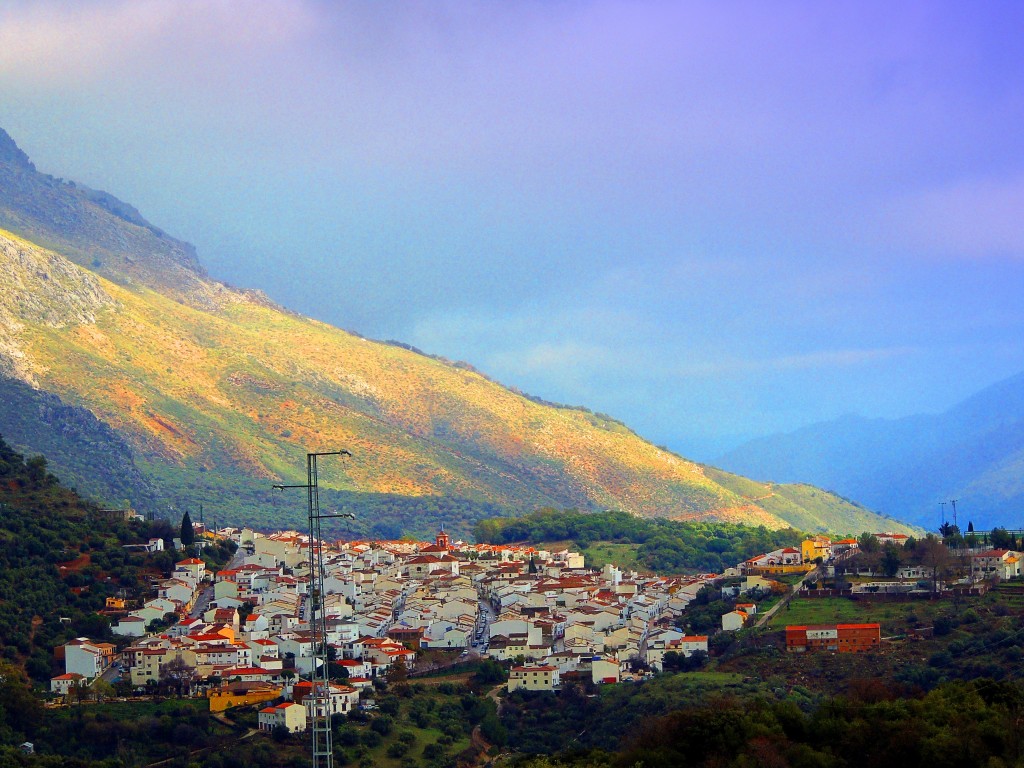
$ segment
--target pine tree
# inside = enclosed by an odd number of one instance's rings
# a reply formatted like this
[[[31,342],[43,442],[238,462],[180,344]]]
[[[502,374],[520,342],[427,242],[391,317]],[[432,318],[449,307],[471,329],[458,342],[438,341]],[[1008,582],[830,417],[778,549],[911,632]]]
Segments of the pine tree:
[[[183,546],[187,547],[193,545],[195,540],[195,535],[193,525],[188,511],[185,511],[181,523],[180,538]]]

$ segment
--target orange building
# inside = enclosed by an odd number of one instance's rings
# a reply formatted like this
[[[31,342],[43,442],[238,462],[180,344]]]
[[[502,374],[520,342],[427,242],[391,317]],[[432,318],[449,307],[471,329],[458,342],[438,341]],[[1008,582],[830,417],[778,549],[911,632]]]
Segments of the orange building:
[[[844,653],[855,653],[868,651],[880,645],[880,624],[850,624],[795,626],[786,626],[786,647],[788,652],[804,652],[809,650],[820,649]]]

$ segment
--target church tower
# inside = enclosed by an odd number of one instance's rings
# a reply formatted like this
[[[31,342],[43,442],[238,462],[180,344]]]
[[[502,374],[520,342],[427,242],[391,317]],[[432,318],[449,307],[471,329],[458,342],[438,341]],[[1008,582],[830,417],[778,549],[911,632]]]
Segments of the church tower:
[[[435,546],[447,550],[451,549],[450,539],[449,535],[445,532],[442,524],[440,532],[436,535]]]

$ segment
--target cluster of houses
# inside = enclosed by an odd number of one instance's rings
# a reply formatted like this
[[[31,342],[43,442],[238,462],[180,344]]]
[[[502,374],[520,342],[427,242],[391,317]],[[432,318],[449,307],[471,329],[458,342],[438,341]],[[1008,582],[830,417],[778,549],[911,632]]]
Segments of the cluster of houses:
[[[412,670],[419,651],[438,649],[478,654],[513,663],[509,689],[552,690],[570,678],[610,684],[631,677],[639,666],[660,671],[670,651],[683,658],[708,651],[708,636],[686,634],[677,628],[681,615],[703,587],[721,576],[714,574],[680,577],[645,576],[611,566],[588,570],[578,552],[457,542],[442,530],[432,543],[401,541],[314,542],[294,530],[264,535],[249,529],[224,529],[216,534],[234,539],[241,548],[231,567],[209,575],[202,560],[191,558],[178,562],[172,575],[157,586],[157,596],[120,618],[113,631],[132,640],[120,654],[121,674],[140,689],[166,681],[169,675],[190,688],[202,681],[226,701],[255,700],[286,700],[260,712],[260,727],[299,730],[318,708],[343,713],[358,705],[359,691],[400,664]],[[777,587],[771,576],[808,572],[820,563],[836,562],[857,552],[857,540],[815,536],[796,547],[784,548],[748,559],[721,575],[736,577],[724,592],[735,599]],[[347,682],[313,696],[301,678],[310,676],[317,661],[310,625],[309,562],[315,558],[324,562],[324,621],[331,658],[347,673]],[[78,638],[62,648],[67,671],[50,685],[58,694],[99,675],[119,657],[111,645]],[[975,556],[977,571],[1008,577],[1021,573],[1018,553],[992,550]],[[722,631],[741,629],[758,612],[754,597],[722,616]],[[149,633],[153,620],[164,620],[168,613],[179,617],[170,627]],[[208,590],[209,608],[194,609],[202,589]],[[906,542],[903,534],[878,534],[879,541]],[[837,634],[837,649],[862,645]],[[805,647],[817,646],[809,634]]]
[[[588,569],[576,552],[455,542],[442,530],[432,543],[400,541],[317,543],[294,531],[263,535],[250,530],[225,529],[218,534],[233,537],[242,550],[230,568],[208,575],[201,559],[180,561],[171,577],[158,585],[158,596],[122,617],[113,629],[132,641],[119,655],[122,676],[139,688],[165,682],[169,675],[191,687],[202,681],[222,686],[277,687],[291,699],[295,680],[311,675],[316,659],[310,628],[309,562],[315,553],[324,561],[324,617],[330,653],[349,676],[346,687],[357,690],[401,663],[413,669],[418,650],[440,649],[471,652],[518,663],[532,687],[541,676],[532,674],[533,667],[552,667],[541,687],[557,687],[561,678],[579,676],[598,682],[618,682],[652,646],[655,663],[684,636],[672,627],[687,604],[712,576],[665,578],[626,573],[610,565],[599,571]],[[113,649],[81,639],[63,648],[68,672],[92,680],[114,661]],[[283,708],[265,713],[269,722],[294,727],[295,716]],[[190,617],[203,584],[212,594],[207,610]],[[77,664],[81,646],[101,648],[92,666]],[[146,632],[154,619],[163,620],[169,612],[178,615],[177,623],[156,632]],[[679,647],[706,650],[706,638]],[[52,689],[66,693],[68,683],[54,678]]]
[[[111,626],[114,634],[127,637],[141,637],[145,635],[151,623],[155,621],[163,621],[168,615],[179,616],[187,615],[192,609],[207,578],[206,564],[203,560],[196,558],[187,558],[177,563],[171,575],[156,585],[157,596],[144,602],[140,608],[130,610]],[[123,602],[117,598],[109,598],[107,604],[108,609],[117,610],[123,606]],[[155,547],[147,551],[159,551],[153,541],[162,543],[162,539],[154,539],[147,547]]]

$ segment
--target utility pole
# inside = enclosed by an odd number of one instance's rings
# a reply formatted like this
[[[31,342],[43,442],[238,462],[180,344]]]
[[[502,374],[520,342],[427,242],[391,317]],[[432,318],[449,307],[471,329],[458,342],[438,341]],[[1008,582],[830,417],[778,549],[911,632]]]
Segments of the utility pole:
[[[343,449],[338,451],[307,453],[307,483],[303,485],[274,484],[274,489],[303,488],[307,490],[310,547],[310,625],[313,647],[313,668],[311,673],[312,723],[312,734],[313,768],[333,768],[333,756],[330,711],[330,688],[328,664],[324,585],[324,560],[321,521],[326,518],[355,517],[352,513],[332,514],[322,514],[319,508],[317,459],[322,456],[352,456],[349,451]]]

